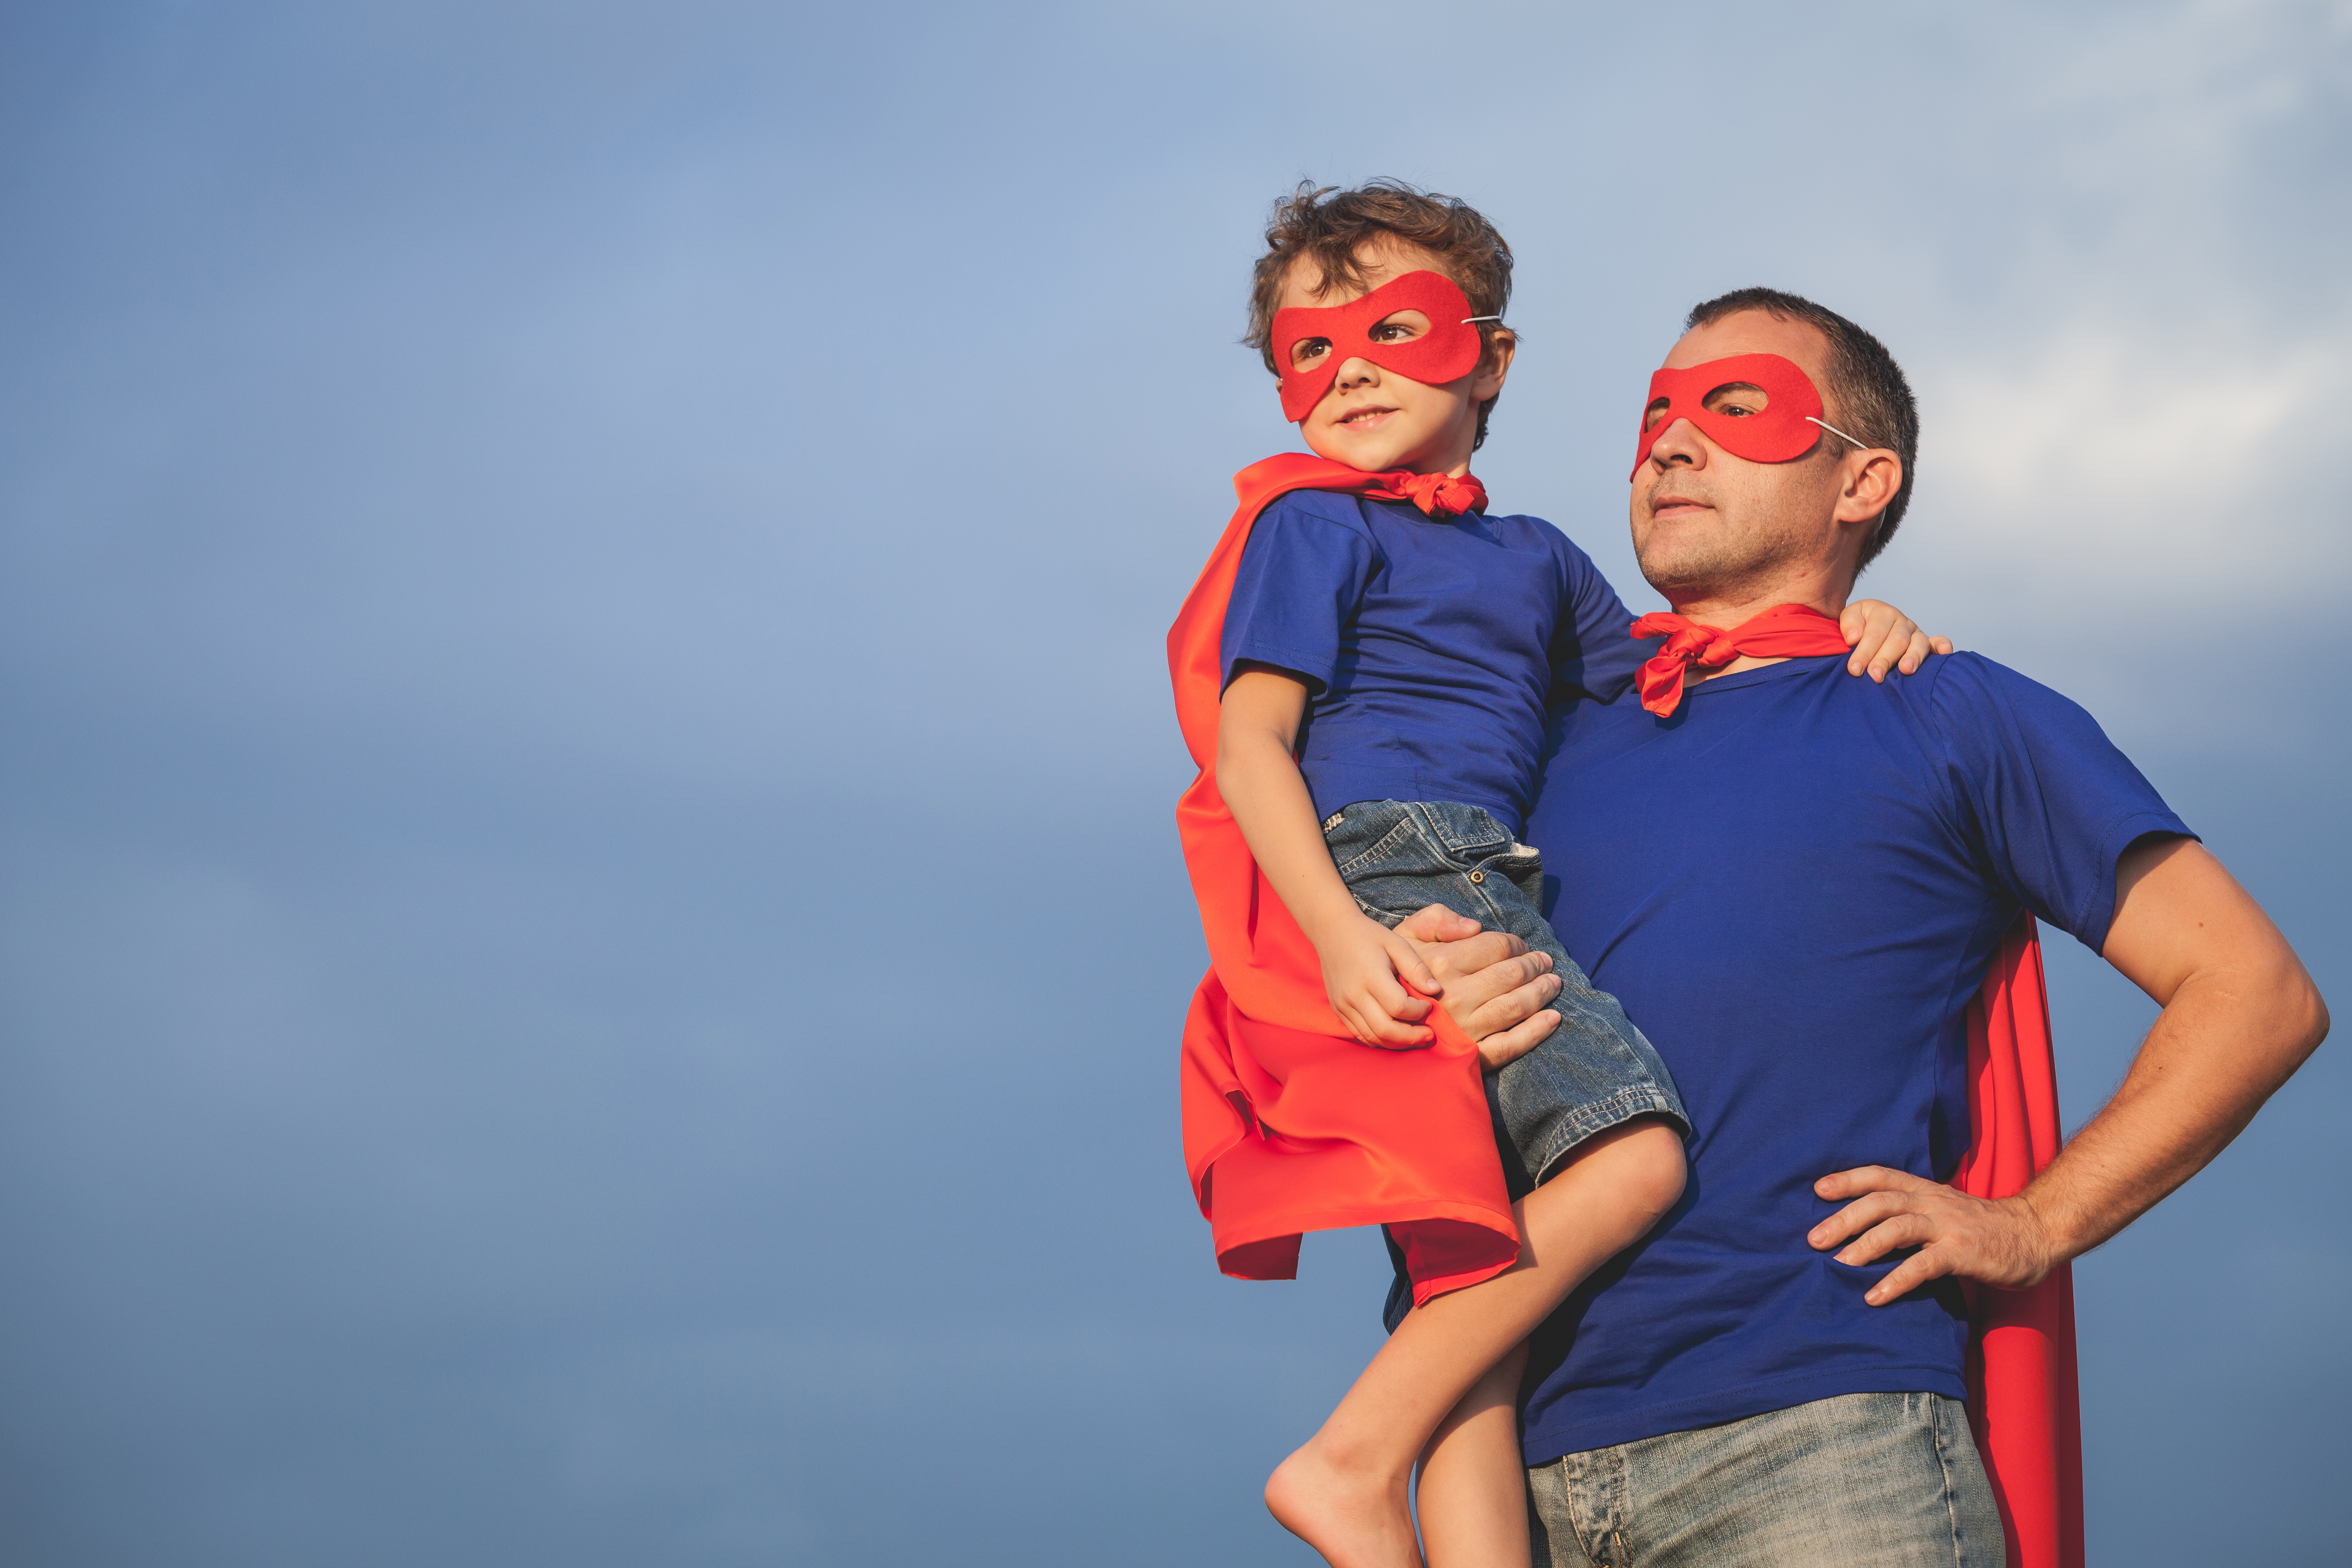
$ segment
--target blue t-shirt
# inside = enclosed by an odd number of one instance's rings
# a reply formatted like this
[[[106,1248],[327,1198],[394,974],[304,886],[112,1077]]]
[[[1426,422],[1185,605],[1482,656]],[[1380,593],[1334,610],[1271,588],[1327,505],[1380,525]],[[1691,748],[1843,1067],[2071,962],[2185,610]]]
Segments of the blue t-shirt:
[[[1869,1163],[1948,1179],[1969,1140],[1964,1011],[2020,907],[2099,950],[2113,913],[2116,858],[2141,835],[2189,831],[2082,708],[1983,657],[1961,653],[1880,684],[1847,676],[1841,658],[1795,659],[1696,684],[1675,718],[1659,721],[1631,699],[1562,711],[1526,836],[1544,855],[1553,929],[1599,987],[1616,995],[1669,1066],[1694,1123],[1686,1193],[1659,1231],[1605,1267],[1538,1332],[1524,1433],[1528,1463],[1852,1393],[1925,1391],[1962,1398],[1966,1323],[1958,1286],[1947,1279],[1879,1309],[1861,1298],[1897,1260],[1853,1268],[1809,1247],[1805,1232],[1839,1207],[1812,1194],[1819,1176]]]
[[[1589,558],[1551,524],[1532,517],[1473,514],[1435,521],[1409,503],[1375,501],[1335,492],[1299,489],[1276,499],[1256,519],[1237,571],[1222,634],[1223,682],[1230,683],[1238,659],[1265,663],[1298,676],[1310,689],[1300,736],[1299,765],[1320,816],[1363,799],[1454,801],[1483,806],[1517,834],[1532,795],[1551,696],[1614,698],[1654,649],[1630,637],[1631,616]]]

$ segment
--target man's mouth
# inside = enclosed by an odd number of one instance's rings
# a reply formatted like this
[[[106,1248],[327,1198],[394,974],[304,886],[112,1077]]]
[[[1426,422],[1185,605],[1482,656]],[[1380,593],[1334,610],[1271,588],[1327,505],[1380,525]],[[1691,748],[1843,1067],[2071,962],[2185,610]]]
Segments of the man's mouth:
[[[1677,495],[1654,493],[1649,499],[1649,508],[1654,519],[1666,519],[1692,516],[1713,510],[1711,504],[1698,499]]]

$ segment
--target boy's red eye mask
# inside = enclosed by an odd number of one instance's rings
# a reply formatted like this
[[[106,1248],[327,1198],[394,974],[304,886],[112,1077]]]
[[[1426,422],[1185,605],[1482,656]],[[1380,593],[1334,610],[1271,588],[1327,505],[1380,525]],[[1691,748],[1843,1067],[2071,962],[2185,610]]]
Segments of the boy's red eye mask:
[[[1478,363],[1484,347],[1472,309],[1457,285],[1440,273],[1420,269],[1401,276],[1349,303],[1334,307],[1293,307],[1277,311],[1272,323],[1270,346],[1281,374],[1280,391],[1285,418],[1295,423],[1305,419],[1328,390],[1339,366],[1358,356],[1416,382],[1436,385],[1466,376]],[[1384,319],[1404,310],[1416,310],[1428,318],[1428,329],[1416,337],[1398,342],[1375,342],[1370,332]],[[1304,370],[1296,365],[1293,351],[1302,339],[1327,338],[1332,346]]]
[[[1754,462],[1780,463],[1805,455],[1826,429],[1861,447],[1866,446],[1822,421],[1823,403],[1815,385],[1801,368],[1781,355],[1757,353],[1727,357],[1682,369],[1660,369],[1652,375],[1633,473],[1637,475],[1654,444],[1677,419],[1687,418],[1717,445],[1733,455]],[[1762,390],[1766,406],[1752,413],[1714,412],[1705,406],[1706,398],[1718,390],[1744,384]],[[1663,400],[1666,406],[1654,415],[1651,411]]]

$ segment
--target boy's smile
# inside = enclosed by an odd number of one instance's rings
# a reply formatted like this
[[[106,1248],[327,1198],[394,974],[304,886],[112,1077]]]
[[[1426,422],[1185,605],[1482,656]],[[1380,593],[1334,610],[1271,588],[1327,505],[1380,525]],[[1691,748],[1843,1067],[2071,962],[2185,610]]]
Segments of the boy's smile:
[[[1489,354],[1465,376],[1440,384],[1421,384],[1358,355],[1339,365],[1328,390],[1300,423],[1302,437],[1315,454],[1370,472],[1402,469],[1423,473],[1466,474],[1475,443],[1478,405],[1499,392],[1516,343],[1507,330],[1497,330]],[[1354,258],[1364,278],[1360,288],[1337,279],[1318,295],[1319,268],[1307,258],[1292,264],[1277,308],[1344,306],[1407,272],[1445,272],[1442,258],[1423,247],[1384,234],[1365,243]],[[1404,309],[1382,320],[1370,332],[1379,341],[1405,342],[1430,331],[1430,320],[1419,310]],[[1307,339],[1296,344],[1296,360],[1303,369],[1330,349],[1327,340]]]

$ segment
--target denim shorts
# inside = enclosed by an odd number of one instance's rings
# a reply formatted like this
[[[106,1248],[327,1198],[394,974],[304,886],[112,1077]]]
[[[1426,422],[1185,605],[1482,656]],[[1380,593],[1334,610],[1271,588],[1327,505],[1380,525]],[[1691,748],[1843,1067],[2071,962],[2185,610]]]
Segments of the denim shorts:
[[[1371,801],[1351,804],[1325,821],[1324,834],[1342,878],[1364,911],[1391,927],[1429,903],[1443,904],[1492,930],[1507,931],[1549,955],[1563,986],[1551,1005],[1562,1020],[1544,1041],[1485,1080],[1510,1196],[1517,1200],[1549,1176],[1566,1154],[1596,1133],[1640,1115],[1664,1115],[1689,1130],[1688,1119],[1664,1065],[1614,997],[1594,989],[1539,913],[1543,875],[1538,853],[1520,844],[1484,808],[1454,803]]]
[[[1930,1392],[1848,1394],[1735,1421],[1562,1457],[1528,1470],[1533,1560],[1545,1568],[2001,1568],[2008,1557],[2000,1510],[1960,1402]]]

